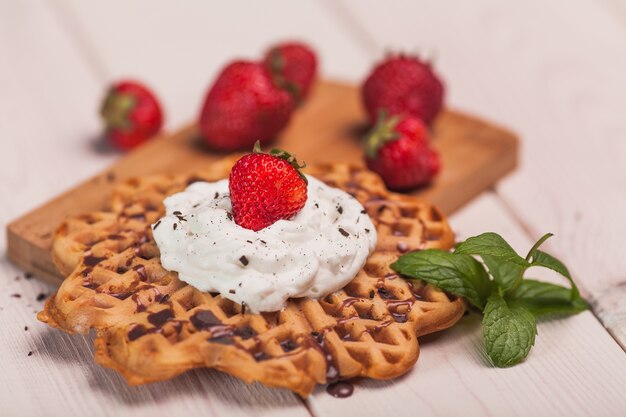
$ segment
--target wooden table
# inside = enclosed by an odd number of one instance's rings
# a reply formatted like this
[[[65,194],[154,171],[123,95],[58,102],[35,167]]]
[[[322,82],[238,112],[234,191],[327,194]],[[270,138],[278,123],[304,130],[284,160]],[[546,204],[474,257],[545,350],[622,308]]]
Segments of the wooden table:
[[[388,382],[360,381],[352,398],[335,400],[321,389],[305,402],[288,392],[243,383],[214,371],[190,372],[173,381],[130,389],[117,374],[92,364],[91,338],[66,335],[38,323],[33,313],[42,307],[38,297],[55,289],[35,279],[28,279],[4,258],[0,259],[0,327],[4,336],[0,348],[0,416],[143,416],[205,415],[218,416],[263,415],[315,416],[450,415],[617,416],[626,414],[626,261],[621,240],[626,234],[626,53],[626,6],[617,0],[553,2],[527,1],[382,2],[350,0],[250,2],[154,2],[11,1],[0,0],[0,220],[3,229],[10,220],[109,165],[119,154],[101,145],[96,107],[109,80],[132,75],[154,86],[166,107],[169,130],[196,116],[203,93],[223,63],[236,56],[256,57],[269,42],[293,36],[309,41],[320,51],[324,76],[358,83],[387,47],[436,55],[436,66],[446,78],[450,105],[509,126],[522,137],[522,161],[517,172],[458,212],[450,219],[461,238],[489,230],[500,232],[520,251],[526,251],[535,239],[548,230],[557,234],[546,246],[567,262],[594,310],[566,319],[541,322],[536,345],[527,361],[511,369],[492,369],[485,360],[478,315],[470,315],[453,329],[423,341],[421,357],[415,369],[403,378]],[[4,236],[0,240],[0,250],[7,248]]]

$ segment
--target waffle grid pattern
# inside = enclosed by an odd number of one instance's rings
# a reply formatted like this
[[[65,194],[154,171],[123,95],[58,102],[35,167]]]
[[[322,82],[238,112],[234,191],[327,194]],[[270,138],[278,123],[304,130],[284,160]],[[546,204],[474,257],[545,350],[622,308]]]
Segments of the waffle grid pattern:
[[[214,294],[203,293],[178,280],[176,274],[165,270],[160,266],[158,249],[152,238],[150,226],[163,214],[163,198],[180,190],[195,180],[213,181],[225,177],[234,161],[229,158],[196,176],[158,176],[135,179],[121,184],[114,190],[109,211],[93,213],[69,219],[58,228],[53,247],[53,258],[66,279],[39,315],[40,320],[69,332],[85,333],[96,328],[96,362],[121,372],[131,384],[140,384],[169,378],[193,368],[212,367],[228,372],[248,382],[259,381],[270,386],[288,388],[306,397],[316,385],[358,376],[386,379],[401,375],[411,368],[420,353],[416,337],[452,326],[464,312],[463,303],[420,281],[406,281],[389,270],[389,265],[403,252],[433,247],[450,248],[454,238],[445,219],[434,207],[409,197],[388,193],[377,176],[359,168],[339,164],[309,168],[309,173],[351,194],[363,204],[379,233],[377,248],[358,275],[345,288],[319,300],[291,299],[282,312],[250,314],[240,305]]]

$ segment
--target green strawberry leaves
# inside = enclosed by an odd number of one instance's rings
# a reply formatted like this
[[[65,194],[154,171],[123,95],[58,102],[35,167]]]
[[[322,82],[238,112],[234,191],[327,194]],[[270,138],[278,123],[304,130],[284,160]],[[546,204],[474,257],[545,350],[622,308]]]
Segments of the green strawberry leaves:
[[[501,236],[495,233],[485,233],[460,242],[452,252],[433,249],[404,254],[390,267],[405,277],[423,280],[453,294],[464,297],[472,304],[483,312],[483,336],[487,353],[494,365],[504,367],[518,363],[526,357],[534,343],[536,332],[536,319],[547,315],[562,314],[575,314],[588,308],[587,303],[582,299],[567,267],[560,260],[538,249],[552,234],[543,235],[533,246],[526,257],[522,259]],[[524,274],[528,268],[537,266],[548,268],[560,274],[570,282],[570,288],[525,278]],[[475,258],[481,258],[482,263]]]
[[[377,121],[375,125],[366,136],[364,141],[366,154],[368,158],[375,159],[378,154],[379,149],[387,143],[397,139],[401,135],[394,130],[400,120],[400,116],[389,116],[385,110],[380,110],[377,117]]]
[[[306,162],[300,163],[296,158],[296,156],[284,150],[277,148],[272,148],[268,154],[270,155],[284,160],[294,167],[302,180],[308,185],[308,180],[305,175],[300,171],[307,167]],[[257,140],[254,145],[253,150],[253,154],[264,154],[259,141]]]

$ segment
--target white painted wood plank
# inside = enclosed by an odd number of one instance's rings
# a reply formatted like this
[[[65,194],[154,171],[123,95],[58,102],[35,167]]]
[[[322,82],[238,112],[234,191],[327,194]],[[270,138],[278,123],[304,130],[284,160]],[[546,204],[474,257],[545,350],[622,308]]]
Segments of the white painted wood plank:
[[[260,2],[238,1],[198,1],[178,2],[175,6],[168,2],[156,2],[151,0],[92,2],[72,0],[59,3],[64,19],[74,32],[108,78],[131,76],[147,81],[158,92],[167,113],[166,125],[173,128],[198,116],[205,93],[219,71],[230,60],[238,58],[257,60],[273,42],[289,39],[300,39],[308,42],[319,51],[320,73],[327,77],[340,78],[354,77],[354,69],[365,68],[368,60],[366,55],[338,23],[335,17],[313,0],[295,2],[284,0],[275,0]]]
[[[422,340],[420,357],[415,368],[405,376],[392,381],[361,380],[356,383],[354,396],[344,399],[335,399],[320,389],[309,401],[309,406],[316,415],[333,416],[344,416],[348,413],[362,417],[387,415],[400,417],[409,416],[547,416],[622,416],[626,407],[626,355],[589,311],[569,318],[540,322],[535,346],[524,363],[508,369],[498,369],[490,366],[484,353],[480,315],[473,313],[461,319],[460,323],[451,329]],[[499,232],[520,252],[528,251],[532,243],[501,205],[497,197],[488,193],[477,199],[452,218],[452,223],[462,239],[489,230]]]
[[[366,32],[373,49],[380,55],[385,48],[436,51],[436,66],[447,81],[449,102],[453,105],[484,116],[513,128],[522,138],[521,166],[517,172],[497,186],[497,190],[534,238],[548,231],[555,232],[560,238],[548,243],[548,247],[569,263],[587,295],[591,296],[597,314],[620,341],[626,346],[626,303],[619,302],[626,294],[626,259],[622,254],[622,240],[626,233],[624,181],[626,177],[626,119],[623,113],[626,106],[626,20],[612,0],[601,2],[576,0],[564,3],[534,0],[523,2],[487,0],[477,2],[451,1],[444,6],[437,2],[415,1],[382,2],[346,0],[342,3],[354,17],[353,25]]]
[[[424,345],[418,368],[408,376],[391,383],[366,382],[350,400],[335,400],[325,394],[316,396],[310,404],[318,416],[356,413],[386,415],[399,408],[401,413],[442,415],[459,414],[527,415],[620,415],[626,406],[615,394],[624,390],[624,357],[590,314],[586,313],[567,320],[542,324],[536,346],[527,363],[509,370],[487,369],[480,351],[480,333],[473,318],[466,318],[461,325]],[[40,288],[50,290],[42,284],[21,279],[0,292],[0,324],[5,331],[6,342],[0,345],[0,363],[6,371],[0,382],[0,404],[12,404],[10,410],[15,415],[146,415],[206,414],[213,415],[282,414],[297,415],[303,411],[291,395],[273,390],[250,388],[233,379],[211,372],[192,373],[173,382],[141,389],[129,389],[113,372],[103,371],[92,363],[89,339],[63,335],[35,322],[30,309]],[[321,25],[328,16],[309,7],[303,13],[312,19],[313,24],[297,23],[290,32],[276,32],[278,38],[304,27],[313,31],[316,21],[321,33],[305,35],[321,40],[324,55],[333,54],[332,62],[345,63],[327,70],[330,75],[357,76],[355,68],[367,68],[358,60],[369,55],[356,45],[351,52],[342,42],[349,43],[349,37]],[[477,209],[464,220],[462,216],[455,218],[455,224],[464,235],[490,229],[501,231],[520,248],[527,248],[527,242],[511,220],[496,220],[507,216],[497,204],[478,203]],[[172,65],[167,72],[155,76],[154,84],[171,83],[172,96],[163,97],[172,103],[173,122],[185,120],[198,107],[187,100],[200,100],[196,84],[208,84],[208,78],[186,72],[180,81],[180,88],[190,80],[185,95],[175,96],[178,68]],[[41,167],[40,183],[2,214],[2,222],[57,191],[49,186],[59,179],[51,177],[44,158],[31,163]],[[46,39],[50,54],[59,55],[48,39],[62,38],[67,47],[67,40],[45,13],[39,11],[43,16],[30,23],[34,29],[18,41]],[[89,133],[97,127],[92,105],[102,86],[97,79],[93,92],[77,101],[75,125],[91,118],[93,125],[83,128]],[[166,15],[188,17],[172,8],[154,21],[133,50],[144,48],[150,34],[157,35],[168,28]],[[107,164],[99,157],[87,157],[79,163],[73,154],[57,163],[71,180],[75,174],[68,162],[85,164],[80,172],[86,173],[91,164]],[[245,41],[225,47],[224,57],[214,59],[221,64],[234,50],[253,55],[258,50],[249,32]],[[134,72],[158,66],[160,49],[147,54],[154,60],[147,63],[128,54],[123,60],[135,60]],[[89,61],[98,74],[114,77],[118,61]],[[65,86],[75,77],[87,77],[71,71],[72,65],[60,60],[68,72],[67,79],[55,79],[56,85]],[[54,121],[29,127],[42,137],[59,122]],[[12,113],[0,112],[8,120],[30,114],[27,105]],[[27,64],[24,70],[55,65],[47,58]],[[141,32],[141,26],[134,28],[132,19],[126,18],[126,34]],[[77,10],[76,15],[90,28],[99,24],[95,18],[90,21]],[[2,274],[10,279],[16,271],[4,263],[0,267]],[[179,24],[171,32],[202,34]],[[1,190],[4,197],[21,188],[15,180],[12,187]],[[259,18],[277,30],[283,21]],[[198,49],[180,54],[191,58],[205,43],[196,42]],[[64,8],[60,14],[66,26],[71,17]],[[41,138],[29,143],[32,149],[41,149]],[[113,30],[110,25],[100,24],[103,36]],[[0,38],[0,55],[4,49],[3,39],[10,39],[14,32]],[[75,52],[68,46],[64,58],[70,61]],[[228,22],[228,13],[221,11],[224,20],[216,19],[212,23]],[[0,143],[2,153],[11,146],[3,139]],[[21,299],[8,297],[13,292],[23,292]],[[19,356],[27,350],[34,350],[33,357]],[[11,103],[0,98],[0,106],[10,107]],[[166,54],[175,54],[177,46],[170,46]],[[30,161],[23,172],[26,177],[32,168]],[[33,326],[25,333],[21,323]],[[94,13],[107,14],[95,5]],[[254,9],[250,20],[263,10]],[[13,158],[22,157],[20,153],[7,153]],[[67,153],[79,147],[67,145]],[[39,409],[37,404],[47,404],[48,409]],[[110,47],[114,57],[119,46]],[[12,16],[6,9],[0,16]],[[60,107],[55,115],[65,115]],[[59,88],[61,97],[68,92]],[[0,79],[6,76],[0,67]],[[75,145],[83,139],[77,135]],[[5,23],[0,19],[0,32]],[[54,146],[44,151],[55,152]]]
[[[200,415],[223,416],[272,415],[306,416],[310,415],[299,399],[291,392],[269,389],[259,385],[249,386],[236,379],[217,372],[205,371],[192,372],[167,383],[131,388],[115,373],[93,364],[92,338],[66,335],[37,322],[35,314],[43,305],[35,299],[41,293],[49,294],[55,289],[34,279],[27,279],[4,256],[0,260],[0,328],[4,337],[0,347],[0,367],[3,373],[0,383],[1,416],[144,416]],[[93,136],[100,130],[96,111],[104,83],[84,60],[46,3],[34,1],[0,2],[0,151],[0,225],[3,229],[11,219],[64,190],[80,179],[105,167],[116,155],[99,153],[93,146]],[[0,253],[7,251],[4,232],[0,237]]]

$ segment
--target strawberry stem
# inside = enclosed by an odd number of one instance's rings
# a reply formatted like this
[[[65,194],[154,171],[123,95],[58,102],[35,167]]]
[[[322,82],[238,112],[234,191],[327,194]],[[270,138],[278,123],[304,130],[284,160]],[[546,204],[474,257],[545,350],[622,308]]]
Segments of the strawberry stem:
[[[108,129],[118,129],[127,130],[131,128],[131,123],[129,119],[129,115],[136,105],[136,101],[135,97],[129,94],[119,93],[112,89],[111,89],[102,106],[100,113],[105,121],[106,127]]]
[[[372,159],[376,157],[380,148],[388,142],[392,141],[398,138],[399,134],[394,130],[400,120],[400,116],[387,116],[387,111],[383,109],[379,111],[377,118],[377,122],[372,130],[366,135],[365,142],[365,150],[368,157]]]

